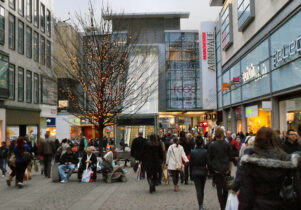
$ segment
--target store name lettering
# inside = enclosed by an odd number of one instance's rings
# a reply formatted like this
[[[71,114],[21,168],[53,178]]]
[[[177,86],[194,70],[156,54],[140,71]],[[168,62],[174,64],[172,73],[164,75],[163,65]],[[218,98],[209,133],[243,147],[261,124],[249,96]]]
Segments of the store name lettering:
[[[216,71],[216,63],[215,46],[215,34],[212,32],[203,32],[202,35],[202,44],[203,60],[207,60],[208,65],[208,69],[212,71]]]
[[[273,67],[277,67],[281,62],[285,62],[288,58],[298,53],[301,53],[301,36],[298,37],[298,38],[290,43],[288,44],[290,45],[284,45],[282,49],[279,49],[272,54],[272,63]]]
[[[262,78],[262,75],[266,74],[268,71],[266,66],[263,62],[261,69],[261,72],[260,70],[260,66],[255,67],[252,63],[250,66],[251,67],[246,67],[246,71],[242,74],[243,81],[244,83],[252,79],[256,78],[255,82],[256,81],[257,81]]]

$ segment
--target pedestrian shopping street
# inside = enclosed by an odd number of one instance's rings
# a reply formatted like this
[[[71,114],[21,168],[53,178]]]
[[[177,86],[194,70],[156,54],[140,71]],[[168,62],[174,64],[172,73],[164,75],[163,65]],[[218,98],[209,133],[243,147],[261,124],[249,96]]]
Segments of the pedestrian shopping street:
[[[75,175],[72,176],[70,182],[64,184],[50,182],[52,180],[38,174],[34,174],[32,180],[25,182],[24,190],[20,190],[14,187],[8,187],[4,178],[0,178],[0,185],[1,197],[0,195],[1,210],[24,210],[43,209],[52,210],[56,209],[65,210],[65,209],[80,210],[86,209],[93,210],[145,210],[157,209],[172,210],[180,209],[191,210],[198,209],[195,188],[191,180],[188,185],[180,184],[178,192],[174,192],[172,182],[168,185],[164,185],[157,187],[156,193],[150,194],[148,190],[149,189],[146,179],[138,182],[133,171],[131,168],[127,168],[129,173],[127,175],[128,181],[125,183],[120,182],[108,184],[100,181],[100,174],[96,183],[78,183]],[[216,189],[212,187],[211,180],[207,180],[205,191],[204,206],[206,210],[215,210],[219,209],[219,205],[216,194]]]

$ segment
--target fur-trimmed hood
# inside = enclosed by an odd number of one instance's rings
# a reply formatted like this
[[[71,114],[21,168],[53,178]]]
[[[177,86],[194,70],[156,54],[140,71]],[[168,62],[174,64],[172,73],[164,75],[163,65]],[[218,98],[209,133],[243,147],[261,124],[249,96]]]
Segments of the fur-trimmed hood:
[[[283,160],[271,158],[261,157],[255,154],[251,154],[253,155],[243,155],[240,161],[241,164],[252,164],[257,165],[261,167],[272,168],[295,169],[300,165],[300,156],[296,154],[290,156],[292,157],[288,160]]]

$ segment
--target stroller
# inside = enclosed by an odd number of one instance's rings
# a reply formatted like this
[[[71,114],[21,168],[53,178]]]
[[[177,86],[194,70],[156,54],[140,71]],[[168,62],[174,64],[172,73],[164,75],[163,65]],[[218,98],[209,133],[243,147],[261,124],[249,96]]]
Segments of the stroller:
[[[102,166],[101,171],[103,178],[104,181],[108,183],[112,183],[113,181],[117,181],[126,182],[127,180],[125,173],[122,167],[117,165],[115,166],[112,165],[114,164],[107,162],[109,161],[103,160],[102,161]]]

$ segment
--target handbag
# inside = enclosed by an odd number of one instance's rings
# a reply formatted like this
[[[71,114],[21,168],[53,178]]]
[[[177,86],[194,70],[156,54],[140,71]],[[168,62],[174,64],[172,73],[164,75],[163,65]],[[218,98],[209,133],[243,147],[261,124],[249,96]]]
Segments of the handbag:
[[[166,184],[169,184],[169,179],[168,172],[166,164],[163,164],[163,171],[164,179]]]
[[[16,158],[15,154],[12,154],[9,159],[9,165],[15,167],[15,164]]]
[[[296,200],[296,195],[294,190],[292,178],[286,176],[282,184],[282,186],[279,194],[282,199],[286,201],[293,202],[297,201]]]
[[[182,163],[183,163],[185,167],[189,166],[189,162],[185,162],[184,158],[182,156],[181,160],[182,158]],[[187,155],[187,158],[190,162],[190,155]]]
[[[24,161],[28,163],[33,159],[33,157],[31,153],[26,151],[22,153],[21,156]]]
[[[173,150],[173,149],[172,147],[172,151],[175,159],[177,163],[176,171],[184,171],[184,167],[183,164],[179,163],[176,158],[175,154]]]

